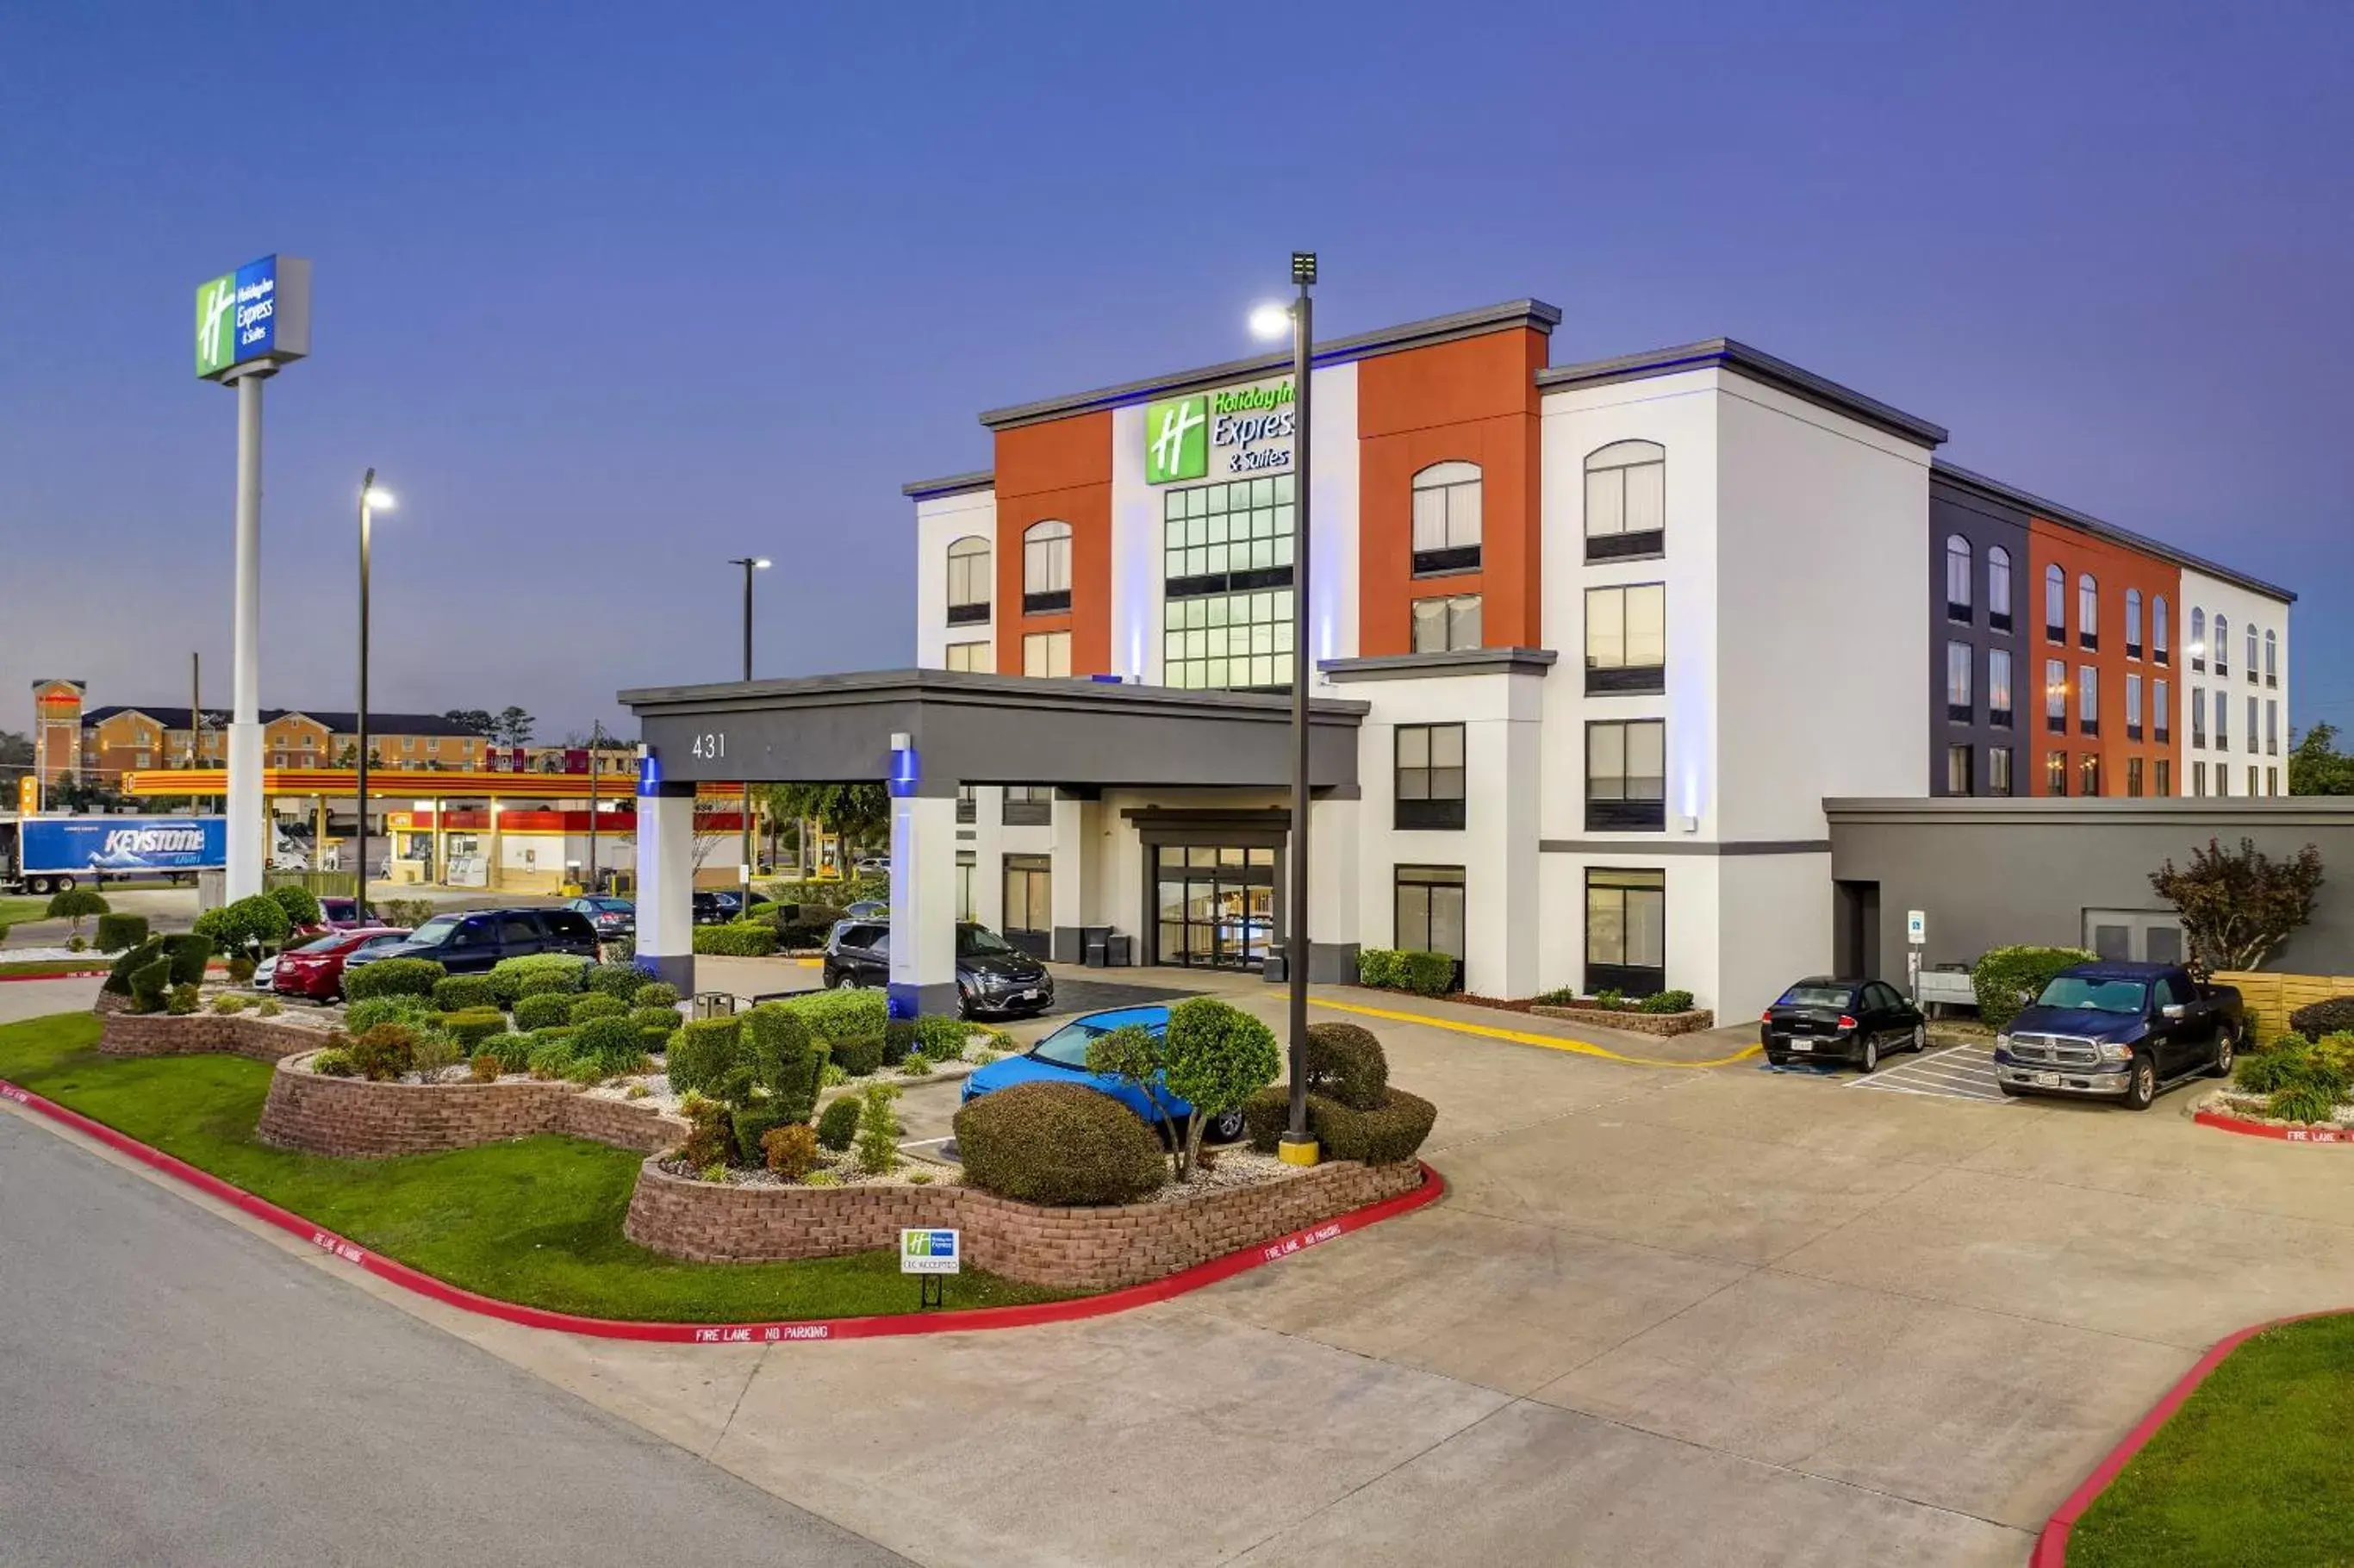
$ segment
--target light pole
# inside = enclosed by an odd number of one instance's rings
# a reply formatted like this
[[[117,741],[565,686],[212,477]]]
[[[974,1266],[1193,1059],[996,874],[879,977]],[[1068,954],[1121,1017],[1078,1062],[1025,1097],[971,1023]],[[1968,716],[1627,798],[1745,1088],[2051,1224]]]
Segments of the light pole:
[[[376,485],[376,470],[370,467],[365,473],[359,501],[359,586],[356,711],[355,715],[355,798],[357,859],[355,916],[364,923],[367,917],[366,890],[368,834],[367,794],[368,774],[368,688],[372,517],[375,510],[394,510],[394,496]]]
[[[755,571],[768,568],[772,563],[766,557],[733,557],[729,563],[744,569],[742,626],[742,679],[748,683],[752,679],[753,657],[753,601]],[[739,874],[739,885],[745,891],[744,908],[748,909],[753,861],[753,839],[751,822],[751,788],[748,779],[742,786],[740,816],[742,864]]]
[[[1310,627],[1310,514],[1312,329],[1312,285],[1318,281],[1315,252],[1291,253],[1291,280],[1299,293],[1290,307],[1266,305],[1253,313],[1252,326],[1263,335],[1278,336],[1288,323],[1293,339],[1295,519],[1291,813],[1286,977],[1288,995],[1289,1070],[1288,1124],[1278,1151],[1286,1162],[1310,1166],[1318,1161],[1319,1149],[1308,1131],[1306,1108],[1306,1052],[1308,1031],[1310,827],[1310,695],[1312,669]]]
[[[601,718],[593,719],[588,758],[588,814],[587,892],[593,896],[599,893],[599,861],[598,840],[599,780],[598,776],[601,746]]]

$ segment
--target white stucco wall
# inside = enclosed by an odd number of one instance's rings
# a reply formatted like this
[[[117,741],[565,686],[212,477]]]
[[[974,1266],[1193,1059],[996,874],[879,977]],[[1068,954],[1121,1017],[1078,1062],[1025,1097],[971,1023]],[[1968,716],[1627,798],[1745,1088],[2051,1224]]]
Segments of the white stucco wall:
[[[2190,793],[2194,762],[2209,763],[2209,793],[2221,793],[2211,777],[2217,764],[2229,766],[2231,796],[2247,795],[2246,767],[2271,768],[2278,768],[2281,793],[2287,794],[2288,720],[2291,674],[2288,604],[2204,573],[2185,567],[2181,574],[2181,607],[2177,610],[2175,722],[2178,793]],[[2206,749],[2191,746],[2190,694],[2194,690],[2206,690],[2211,706]],[[2206,611],[2206,670],[2191,669],[2189,629],[2193,607]],[[2213,661],[2213,620],[2219,612],[2230,620],[2229,674],[2219,679]],[[2214,747],[2211,704],[2220,693],[2231,703],[2228,753]],[[2262,641],[2266,629],[2275,632],[2279,641],[2277,689],[2262,682]],[[2278,754],[2264,750],[2263,716],[2266,701],[2279,702]],[[2249,681],[2245,641],[2248,627],[2256,627],[2259,645],[2258,681]],[[2257,697],[2257,752],[2248,751],[2247,700]]]
[[[946,645],[950,641],[984,641],[994,637],[993,621],[950,628],[947,625],[947,550],[953,542],[970,534],[990,540],[994,552],[996,511],[993,493],[984,490],[920,501],[917,505],[917,553],[915,664],[920,668],[941,668],[946,666]]]

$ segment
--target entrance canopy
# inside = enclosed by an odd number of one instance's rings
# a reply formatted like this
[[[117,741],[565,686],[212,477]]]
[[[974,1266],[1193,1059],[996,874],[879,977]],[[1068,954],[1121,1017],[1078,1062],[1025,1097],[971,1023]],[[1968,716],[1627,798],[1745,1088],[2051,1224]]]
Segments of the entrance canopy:
[[[925,669],[622,691],[618,699],[633,712],[666,783],[757,781],[845,782],[882,780],[890,773],[893,735],[906,735],[920,758],[919,795],[953,795],[958,785],[1012,783],[1087,788],[1286,787],[1291,772],[1290,697],[1284,694],[1194,691],[1078,680],[1030,678]],[[1369,705],[1359,701],[1311,701],[1310,789],[1353,790],[1357,781],[1357,729]]]

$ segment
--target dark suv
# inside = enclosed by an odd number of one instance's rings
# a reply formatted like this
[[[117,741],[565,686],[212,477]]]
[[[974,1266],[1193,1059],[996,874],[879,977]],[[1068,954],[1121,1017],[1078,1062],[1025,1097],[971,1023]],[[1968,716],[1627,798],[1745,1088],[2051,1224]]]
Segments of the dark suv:
[[[968,922],[956,927],[955,973],[962,1012],[969,1017],[986,1015],[1007,1017],[1044,1012],[1054,1002],[1054,980],[1043,964],[982,925]],[[890,927],[880,921],[848,919],[836,924],[826,944],[822,967],[823,984],[830,989],[856,989],[888,985]]]
[[[485,972],[502,959],[543,953],[575,955],[595,960],[599,952],[598,938],[587,916],[568,908],[515,908],[454,911],[434,916],[419,925],[406,941],[353,956],[345,969],[391,958],[420,958],[439,961],[450,974]]]

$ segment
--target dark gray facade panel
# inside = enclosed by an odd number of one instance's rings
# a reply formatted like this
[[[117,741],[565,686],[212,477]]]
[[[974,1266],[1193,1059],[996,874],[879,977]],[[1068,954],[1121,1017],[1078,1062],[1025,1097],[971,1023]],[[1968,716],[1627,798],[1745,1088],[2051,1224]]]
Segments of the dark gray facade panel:
[[[1903,973],[1908,909],[1926,913],[1925,964],[1970,964],[1990,948],[2018,943],[2082,946],[2087,910],[2171,913],[2147,880],[2169,858],[2179,867],[2211,839],[2233,849],[2243,836],[2276,860],[2317,845],[2327,874],[2313,919],[2267,967],[2290,972],[2344,973],[2354,956],[2354,801],[2324,809],[2293,799],[2238,801],[2179,800],[1828,801],[1834,884],[1856,898],[1870,889],[1876,897],[1876,945],[1882,969]]]
[[[1928,674],[1929,788],[1932,795],[1948,795],[1947,747],[1967,743],[1972,753],[1972,795],[1989,794],[1990,748],[2010,747],[2012,794],[2024,796],[2030,788],[2024,762],[2034,747],[2033,728],[2041,719],[2040,662],[2031,678],[2027,666],[2031,646],[2024,634],[2028,620],[2041,614],[2040,585],[2030,595],[2027,514],[2000,500],[1948,483],[1933,471],[1931,482],[1927,609],[1931,630]],[[1946,540],[1956,534],[1971,544],[1972,594],[1968,621],[1950,619],[1946,596]],[[1961,642],[1971,648],[1973,716],[1967,724],[1948,717],[1946,667],[1948,643]],[[1995,630],[1989,621],[1988,550],[1998,546],[2009,554],[2012,628],[2007,632]],[[1990,652],[1999,648],[2011,655],[2012,721],[2007,728],[1989,723]]]
[[[1831,847],[1829,840],[1782,841],[1712,841],[1663,836],[1648,841],[1592,839],[1572,840],[1541,840],[1537,849],[1543,853],[1730,856],[1827,853]]]
[[[1473,676],[1502,673],[1544,676],[1560,657],[1556,651],[1527,648],[1477,648],[1443,652],[1363,657],[1322,662],[1319,666],[1336,684],[1372,680],[1417,679],[1442,676]]]

